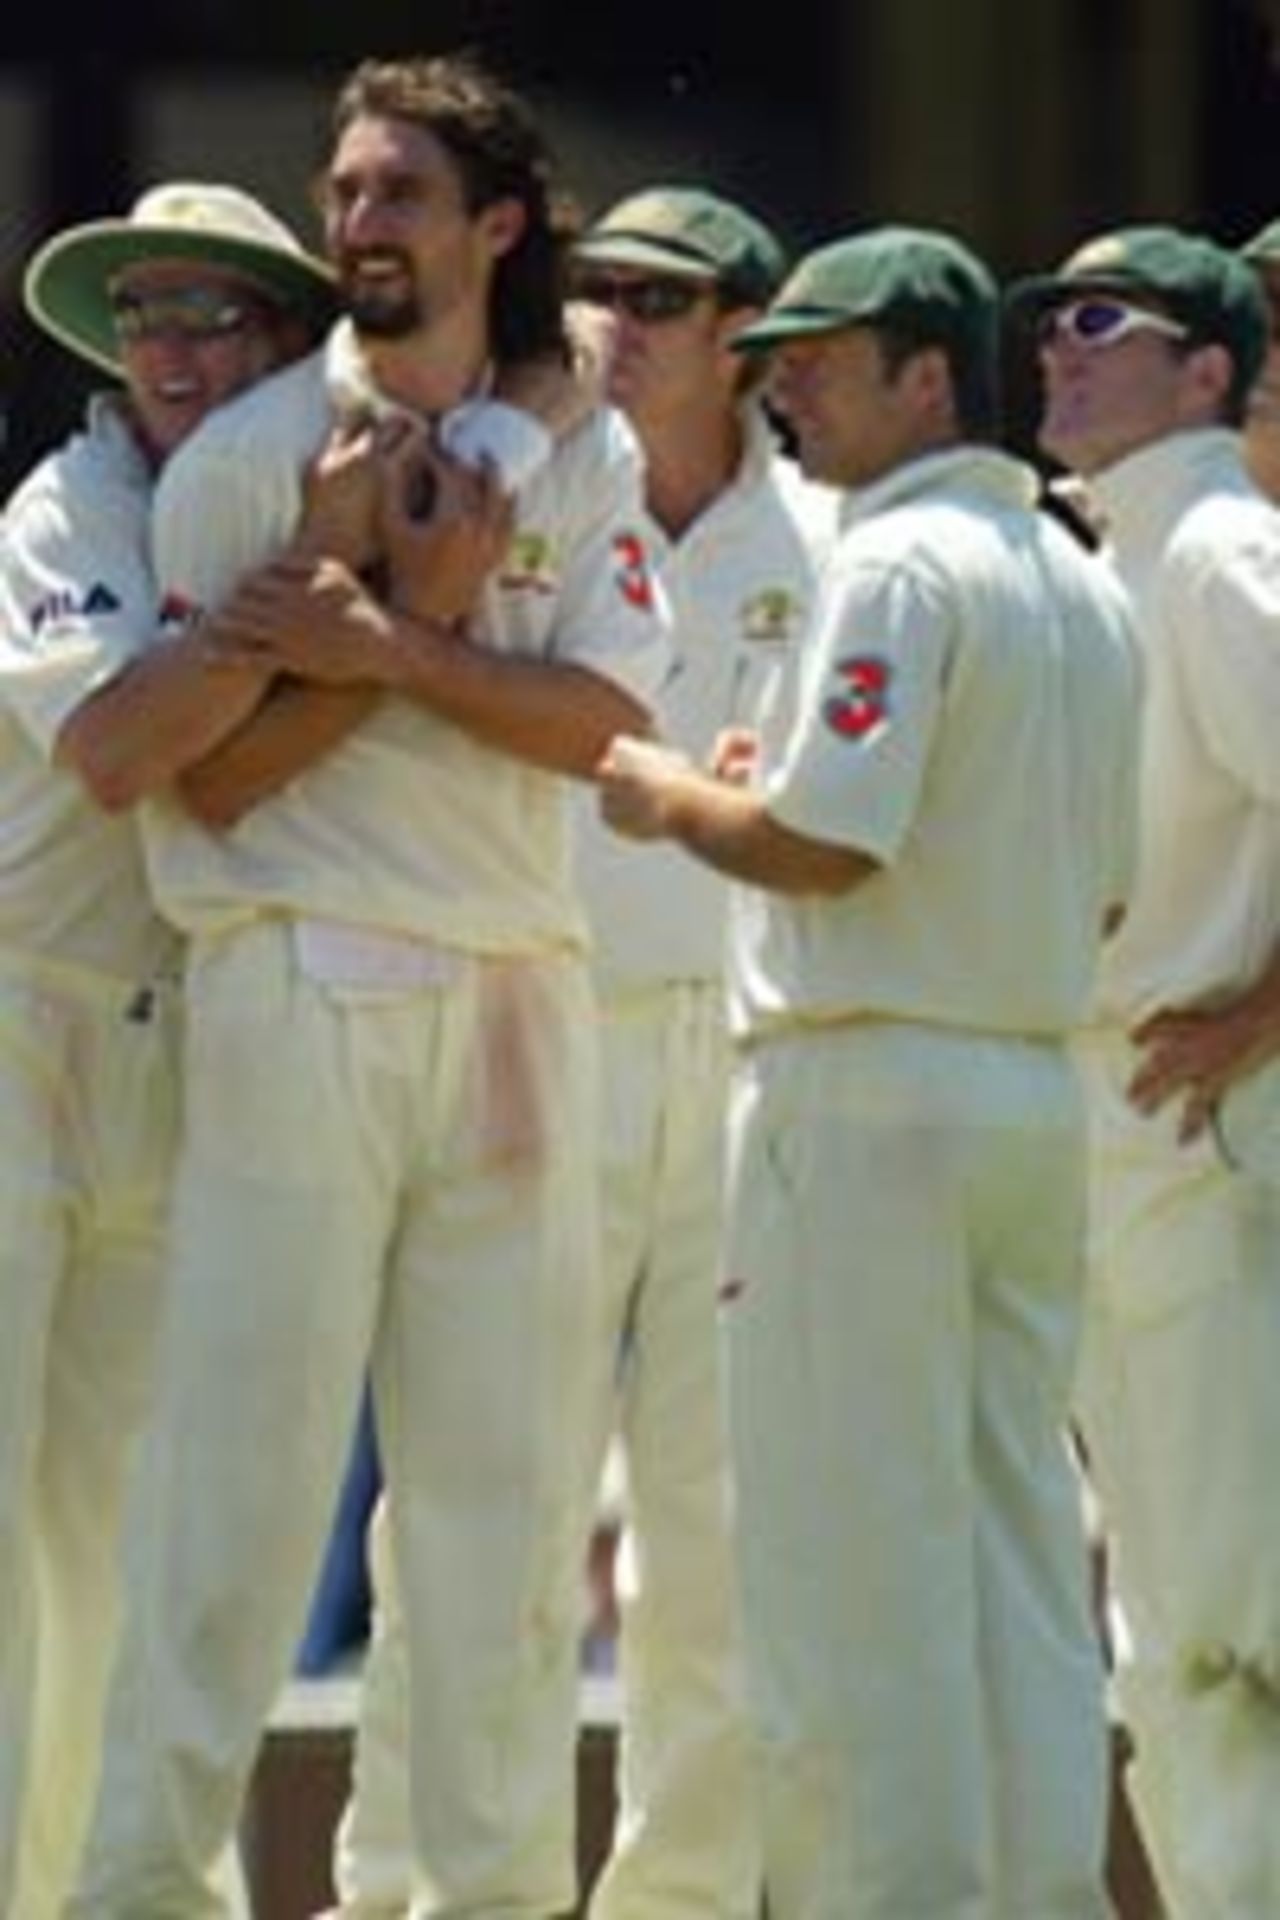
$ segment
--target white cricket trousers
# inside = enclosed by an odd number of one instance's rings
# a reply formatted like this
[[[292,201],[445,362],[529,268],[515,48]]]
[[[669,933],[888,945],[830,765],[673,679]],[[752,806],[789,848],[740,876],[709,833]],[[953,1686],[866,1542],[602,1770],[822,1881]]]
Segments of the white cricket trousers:
[[[626,1479],[625,1529],[618,1568],[622,1702],[618,1813],[613,1846],[590,1903],[591,1920],[758,1920],[761,1866],[755,1769],[745,1713],[739,1608],[730,1540],[726,1453],[717,1325],[717,1293],[721,1269],[728,1054],[722,985],[711,982],[674,985],[605,1000],[602,1023],[604,1288],[614,1363],[606,1372],[590,1482],[598,1487],[610,1436],[620,1436]]]
[[[771,1920],[1095,1920],[1109,1911],[1102,1886],[1108,1767],[1101,1662],[1090,1613],[1081,1509],[1063,1432],[1077,1345],[1083,1246],[1083,1147],[1079,1090],[1059,1046],[906,1025],[870,1024],[783,1033],[746,1056],[735,1088],[730,1137],[730,1241],[725,1328],[749,1683],[764,1745],[766,1882]]]
[[[1135,1743],[1128,1783],[1170,1920],[1273,1920],[1280,1911],[1280,1505],[1280,1190],[1226,1168],[1209,1138],[1179,1147],[1174,1108],[1148,1121],[1136,1115],[1123,1094],[1138,1060],[1121,1034],[1094,1034],[1082,1050],[1092,1118],[1094,1192],[1090,1289],[1078,1399],[1081,1423],[1111,1545],[1111,1573],[1128,1630],[1129,1654],[1117,1677],[1117,1697]]]
[[[581,1455],[589,1412],[586,1366],[599,1338],[591,1315],[598,1232],[590,1154],[596,1082],[586,973],[573,956],[486,958],[444,954],[435,986],[348,985],[311,977],[289,921],[263,921],[192,953],[184,1135],[176,1186],[173,1277],[155,1447],[147,1462],[154,1554],[144,1572],[111,1697],[101,1793],[74,1914],[101,1920],[189,1920],[226,1911],[208,1876],[234,1827],[262,1728],[287,1670],[322,1555],[366,1370],[370,1363],[408,1631],[410,1780],[417,1870],[413,1915],[542,1920],[571,1904]]]
[[[128,983],[0,953],[0,1913],[12,1920],[55,1920],[69,1889],[96,1779],[108,1669],[118,1630],[125,1495],[132,1452],[147,1407],[160,1298],[162,1229],[173,1140],[175,1015],[172,994],[141,996]]]
[[[739,1624],[730,1546],[716,1307],[721,1250],[727,1053],[722,990],[718,984],[681,982],[606,1002],[601,1027],[603,1114],[598,1151],[603,1201],[602,1330],[594,1443],[584,1451],[584,1539],[609,1437],[617,1426],[623,1438],[630,1503],[622,1588],[623,1701],[619,1809],[613,1849],[591,1898],[591,1920],[758,1920],[760,1889],[758,1824],[743,1699]],[[404,1757],[403,1620],[381,1513],[371,1529],[377,1610],[362,1687],[352,1795],[338,1830],[334,1872],[345,1914],[382,1917],[404,1912],[410,1880]]]

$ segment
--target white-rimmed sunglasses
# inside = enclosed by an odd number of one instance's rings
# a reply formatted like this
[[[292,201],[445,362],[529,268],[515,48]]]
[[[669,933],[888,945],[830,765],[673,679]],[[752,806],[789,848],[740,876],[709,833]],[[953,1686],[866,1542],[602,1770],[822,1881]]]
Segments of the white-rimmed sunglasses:
[[[1036,330],[1037,343],[1043,349],[1056,344],[1070,343],[1087,349],[1109,347],[1134,334],[1141,332],[1153,333],[1170,339],[1185,340],[1190,332],[1184,324],[1162,314],[1115,299],[1092,297],[1077,300],[1051,309],[1040,317]]]

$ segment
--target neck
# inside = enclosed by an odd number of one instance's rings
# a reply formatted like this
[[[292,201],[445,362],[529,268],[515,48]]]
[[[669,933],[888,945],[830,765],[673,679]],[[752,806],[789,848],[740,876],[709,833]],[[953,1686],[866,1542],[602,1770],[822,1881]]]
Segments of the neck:
[[[1280,419],[1250,420],[1245,431],[1244,442],[1246,462],[1255,484],[1274,501],[1280,502]]]
[[[742,423],[735,408],[720,408],[715,415],[702,418],[686,416],[659,424],[636,423],[644,449],[646,503],[652,516],[669,536],[677,539],[732,482],[742,459],[744,440]]]
[[[482,315],[461,313],[426,325],[402,339],[391,340],[359,335],[360,349],[372,379],[381,392],[407,408],[429,416],[443,414],[484,387],[490,364],[488,332]]]
[[[166,458],[168,450],[161,447],[149,434],[142,417],[128,393],[121,395],[120,414],[145,462],[152,473],[158,473]]]

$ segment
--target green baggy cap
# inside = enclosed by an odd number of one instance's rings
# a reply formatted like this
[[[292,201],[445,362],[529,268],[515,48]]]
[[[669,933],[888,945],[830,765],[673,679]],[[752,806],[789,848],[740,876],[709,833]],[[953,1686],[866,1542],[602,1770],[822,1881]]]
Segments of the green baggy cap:
[[[620,201],[589,227],[573,249],[576,262],[651,269],[676,278],[711,279],[729,295],[747,305],[765,305],[782,279],[786,264],[782,250],[772,233],[755,217],[736,204],[697,187],[657,186]]]
[[[923,341],[957,346],[965,355],[993,356],[997,337],[998,293],[989,271],[965,246],[945,233],[901,226],[885,226],[830,243],[802,258],[764,314],[735,337],[733,347],[745,351],[769,348],[785,340],[876,322],[909,326]]]
[[[1098,236],[1075,250],[1055,273],[1026,278],[1013,284],[1006,295],[1006,308],[1014,318],[1033,318],[1047,309],[1091,293],[1154,299],[1175,319],[1185,325],[1196,343],[1220,343],[1228,349],[1241,379],[1249,384],[1260,370],[1266,354],[1268,315],[1255,275],[1240,255],[1206,238],[1168,226],[1154,225],[1123,229]]]

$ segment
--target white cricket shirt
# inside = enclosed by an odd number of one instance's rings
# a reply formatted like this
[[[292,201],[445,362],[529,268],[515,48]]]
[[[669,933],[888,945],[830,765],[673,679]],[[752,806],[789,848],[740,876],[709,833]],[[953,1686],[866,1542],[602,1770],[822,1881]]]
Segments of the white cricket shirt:
[[[1081,1019],[1091,988],[1104,910],[1127,893],[1132,857],[1139,677],[1126,602],[1107,568],[1035,507],[1036,481],[1028,468],[993,449],[961,447],[914,460],[849,498],[844,532],[824,576],[814,635],[799,655],[793,716],[765,774],[767,804],[774,819],[803,835],[870,853],[883,869],[840,898],[792,898],[734,889],[734,1021],[745,1031],[875,1016],[1018,1034],[1060,1035]]]
[[[91,402],[84,430],[41,462],[13,494],[0,525],[0,947],[133,981],[150,975],[174,942],[151,906],[134,819],[102,812],[74,773],[52,763],[59,730],[73,711],[155,637],[156,601],[147,541],[153,477],[114,395],[102,394]]]
[[[724,727],[750,724],[786,650],[798,642],[812,620],[818,567],[834,536],[837,492],[805,480],[791,461],[782,458],[758,408],[745,409],[746,442],[739,470],[729,485],[676,541],[651,522],[648,537],[672,622],[672,661],[654,702],[662,736],[702,762]],[[607,989],[660,985],[666,981],[717,980],[723,978],[727,887],[714,871],[666,843],[636,843],[614,833],[601,821],[593,792],[575,795],[579,869],[592,931],[597,975]]]
[[[1280,937],[1280,516],[1246,474],[1239,435],[1218,428],[1178,433],[1138,451],[1090,481],[1108,526],[1112,557],[1134,601],[1147,685],[1141,773],[1141,831],[1137,888],[1125,923],[1107,948],[1097,993],[1099,1018],[1128,1025],[1158,1008],[1194,1005],[1242,991],[1264,969]]]
[[[582,940],[585,930],[572,884],[565,780],[480,744],[454,725],[406,699],[389,697],[348,740],[224,834],[211,833],[170,805],[145,809],[144,830],[155,890],[166,912],[185,929],[210,931],[272,909],[323,917],[478,951],[517,951]],[[582,665],[647,694],[660,676],[667,648],[647,558],[637,444],[621,416],[603,408],[557,445],[549,461],[517,491],[516,526],[506,560],[485,591],[476,637],[497,651]],[[320,351],[220,410],[167,463],[154,516],[157,574],[172,607],[214,609],[243,573],[280,550],[299,520],[302,475],[353,390],[355,347],[342,324]]]

